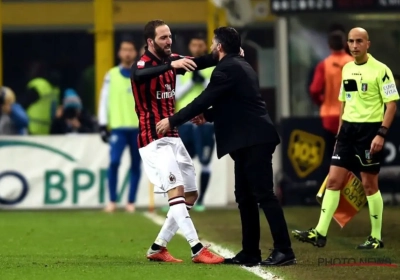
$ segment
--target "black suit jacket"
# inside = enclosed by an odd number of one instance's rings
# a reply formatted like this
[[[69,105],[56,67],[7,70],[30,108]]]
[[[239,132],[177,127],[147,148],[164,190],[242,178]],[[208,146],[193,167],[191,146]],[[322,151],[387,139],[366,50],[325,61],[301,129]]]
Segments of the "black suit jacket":
[[[217,65],[212,74],[210,82],[205,90],[189,104],[174,115],[169,117],[170,127],[174,128],[181,125],[202,113],[208,122],[213,122],[215,132],[218,158],[235,151],[239,149],[263,143],[269,143],[276,146],[280,143],[280,139],[273,123],[268,114],[265,103],[260,93],[258,76],[251,66],[241,56],[229,54],[222,58]]]

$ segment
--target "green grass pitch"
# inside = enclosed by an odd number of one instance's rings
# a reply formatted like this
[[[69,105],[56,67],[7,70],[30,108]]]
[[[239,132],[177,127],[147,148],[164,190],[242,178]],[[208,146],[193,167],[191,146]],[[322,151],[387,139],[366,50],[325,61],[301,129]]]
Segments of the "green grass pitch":
[[[176,236],[168,246],[173,255],[184,260],[182,264],[163,264],[146,261],[145,254],[159,231],[159,227],[140,213],[130,214],[119,212],[112,214],[93,211],[12,212],[2,211],[0,215],[0,280],[70,280],[157,279],[168,280],[191,279],[201,280],[212,279],[262,279],[239,267],[223,265],[200,265],[191,263],[190,248],[182,236]],[[398,237],[400,232],[399,208],[385,208],[383,235],[385,249],[370,251],[358,251],[354,249],[357,244],[364,241],[370,230],[370,222],[366,208],[342,230],[333,220],[328,237],[328,245],[324,248],[318,248],[292,240],[298,262],[296,266],[268,269],[268,271],[286,280],[320,279],[335,280],[342,276],[352,280],[363,279],[400,279],[400,269],[396,267],[329,267],[324,264],[318,263],[320,259],[343,258],[365,259],[370,258],[387,258],[394,264],[400,263],[400,241]],[[237,210],[215,210],[198,213],[191,213],[192,217],[201,237],[225,247],[235,252],[241,248],[240,222]],[[284,208],[290,230],[295,229],[306,229],[315,225],[318,220],[319,208],[296,208]],[[262,213],[260,213],[263,229],[261,247],[264,259],[268,254],[268,249],[272,247],[269,229]]]

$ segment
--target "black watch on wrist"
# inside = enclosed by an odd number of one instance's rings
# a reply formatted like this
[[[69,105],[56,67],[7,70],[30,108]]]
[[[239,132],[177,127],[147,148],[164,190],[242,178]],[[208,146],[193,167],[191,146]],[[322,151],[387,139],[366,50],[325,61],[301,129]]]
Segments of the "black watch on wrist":
[[[387,134],[388,128],[384,126],[382,126],[378,129],[377,134],[377,135],[382,136],[380,137],[385,138]]]

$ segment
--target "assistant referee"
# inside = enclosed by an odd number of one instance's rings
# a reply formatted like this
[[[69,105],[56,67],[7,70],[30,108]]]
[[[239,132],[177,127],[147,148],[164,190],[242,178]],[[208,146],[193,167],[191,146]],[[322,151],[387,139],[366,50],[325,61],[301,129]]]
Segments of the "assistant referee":
[[[368,202],[372,230],[366,241],[355,248],[360,249],[378,249],[384,246],[381,235],[383,206],[383,200],[378,187],[378,175],[382,158],[382,150],[387,132],[392,122],[396,112],[396,101],[400,99],[392,72],[386,65],[377,60],[368,53],[370,43],[367,31],[361,28],[353,28],[348,34],[348,43],[354,62],[347,63],[342,70],[342,87],[340,92],[339,99],[342,103],[340,127],[337,136],[336,146],[332,158],[327,189],[322,204],[319,222],[317,226],[307,231],[294,230],[293,235],[302,242],[307,242],[319,247],[325,247],[328,229],[334,213],[338,206],[340,198],[340,191],[344,186],[349,171],[360,172],[362,182]]]

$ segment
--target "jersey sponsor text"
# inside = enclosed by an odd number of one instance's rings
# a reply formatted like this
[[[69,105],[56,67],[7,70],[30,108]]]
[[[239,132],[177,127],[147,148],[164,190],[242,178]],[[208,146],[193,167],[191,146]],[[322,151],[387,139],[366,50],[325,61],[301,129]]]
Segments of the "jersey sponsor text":
[[[384,92],[387,97],[391,96],[398,93],[396,86],[394,83],[390,83],[386,85],[385,85],[382,87]]]

